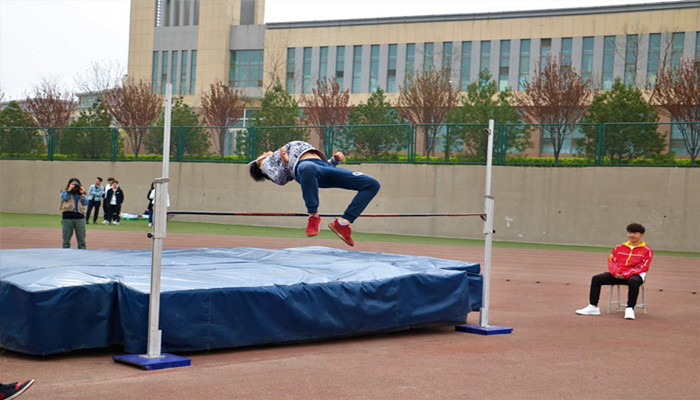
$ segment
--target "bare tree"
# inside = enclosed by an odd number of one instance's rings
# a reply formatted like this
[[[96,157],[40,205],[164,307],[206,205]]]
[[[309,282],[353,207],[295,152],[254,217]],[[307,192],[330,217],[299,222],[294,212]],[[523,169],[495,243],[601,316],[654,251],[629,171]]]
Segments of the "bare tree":
[[[419,126],[424,138],[424,146],[428,160],[434,150],[437,135],[449,112],[457,105],[459,98],[459,91],[450,83],[449,78],[446,74],[444,69],[433,69],[428,71],[420,69],[415,76],[409,76],[405,85],[401,86],[397,105],[399,112],[413,124],[426,124]]]
[[[653,77],[651,82],[648,76],[638,76],[638,69],[641,56],[641,48],[640,43],[642,36],[647,34],[651,35],[649,28],[636,22],[635,24],[624,24],[623,29],[625,39],[624,46],[615,46],[615,52],[625,63],[624,77],[628,77],[628,79],[623,79],[624,83],[630,82],[640,88],[646,88],[650,89],[654,84]],[[672,43],[672,33],[680,30],[676,27],[669,28],[665,27],[661,27],[657,32],[660,36],[659,43],[659,50],[658,69],[663,70],[667,68],[670,62]],[[647,43],[647,50],[652,43]]]
[[[77,104],[72,94],[60,90],[56,81],[47,79],[42,79],[42,81],[32,89],[30,96],[26,100],[26,109],[31,115],[38,127],[62,127],[69,124],[72,114],[76,108]]]
[[[202,108],[201,114],[206,124],[215,127],[218,150],[221,157],[223,158],[225,153],[225,138],[228,130],[228,126],[233,124],[242,117],[248,101],[246,94],[242,91],[236,88],[232,88],[226,85],[222,81],[218,81],[210,85],[209,91],[204,93],[201,100]]]
[[[286,36],[279,35],[276,35],[266,38],[265,51],[264,57],[265,57],[264,65],[265,71],[263,86],[267,92],[269,90],[274,86],[276,82],[284,82],[285,78],[287,57],[288,39]]]
[[[347,123],[349,108],[349,90],[341,91],[336,77],[322,80],[317,80],[311,95],[302,95],[300,101],[304,111],[304,121],[306,125],[323,127],[331,125],[343,125]],[[325,135],[322,130],[319,134],[321,147],[325,147]]]
[[[587,107],[595,93],[591,88],[590,82],[584,79],[569,65],[562,65],[560,56],[550,55],[545,66],[538,65],[537,71],[529,82],[525,84],[524,90],[516,93],[516,103],[523,114],[525,122],[543,124],[544,133],[552,142],[555,165],[557,165],[561,150],[567,138],[572,134],[576,124],[585,115]]]
[[[124,127],[130,144],[137,159],[144,137],[150,132],[149,127],[155,123],[161,113],[162,101],[157,94],[152,93],[151,85],[140,80],[136,82],[132,79],[127,79],[123,85],[105,91],[101,97],[103,105],[120,126]]]
[[[122,80],[125,75],[125,67],[117,60],[93,61],[88,69],[83,72],[76,75],[74,79],[75,85],[80,91],[90,93],[98,93],[115,87],[120,86]]]
[[[1,84],[0,86],[0,102],[4,101],[5,93],[3,88]]]
[[[695,66],[692,59],[683,59],[678,67],[659,71],[654,90],[656,101],[662,113],[670,117],[672,121],[676,123],[675,126],[682,135],[685,147],[691,159],[691,164],[695,164],[697,157],[700,152],[700,67]]]

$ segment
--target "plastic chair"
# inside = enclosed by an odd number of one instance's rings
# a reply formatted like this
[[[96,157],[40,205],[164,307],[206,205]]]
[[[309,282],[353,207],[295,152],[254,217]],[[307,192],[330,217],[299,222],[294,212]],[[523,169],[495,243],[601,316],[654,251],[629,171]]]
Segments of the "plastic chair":
[[[616,307],[615,311],[622,311],[626,308],[627,304],[621,302],[620,297],[621,299],[620,290],[620,286],[627,286],[625,285],[611,285],[609,301],[607,311],[609,314],[614,305]],[[640,286],[641,296],[641,302],[636,303],[635,309],[637,308],[641,309],[643,314],[647,314],[646,313],[645,282]],[[617,295],[617,299],[615,302],[613,299],[613,294],[616,288]]]

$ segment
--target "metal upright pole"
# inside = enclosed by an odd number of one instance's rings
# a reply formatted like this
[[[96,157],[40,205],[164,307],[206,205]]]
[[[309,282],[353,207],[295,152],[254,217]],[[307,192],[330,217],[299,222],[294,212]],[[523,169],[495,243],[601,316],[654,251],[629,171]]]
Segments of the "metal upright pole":
[[[483,280],[482,306],[480,309],[480,327],[488,327],[488,316],[490,288],[490,281],[491,259],[493,234],[494,204],[494,198],[491,194],[491,183],[492,161],[494,130],[494,120],[489,120],[486,171],[485,194],[485,207],[486,219],[483,225],[483,232],[485,235],[484,257]]]
[[[155,192],[153,241],[150,300],[149,309],[148,346],[148,351],[146,357],[151,358],[161,357],[161,339],[162,333],[159,327],[159,319],[163,240],[166,236],[169,171],[170,139],[172,94],[172,83],[167,83],[166,88],[164,129],[162,177],[156,180]]]

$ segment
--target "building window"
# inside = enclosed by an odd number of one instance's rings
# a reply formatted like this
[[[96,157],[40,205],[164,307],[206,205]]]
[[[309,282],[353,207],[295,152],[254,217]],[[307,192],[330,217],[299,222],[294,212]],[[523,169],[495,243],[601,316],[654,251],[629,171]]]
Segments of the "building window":
[[[229,79],[229,85],[233,87],[261,87],[263,74],[263,50],[238,50],[236,51],[231,51],[231,55]]]
[[[163,22],[161,26],[170,26],[170,16],[171,6],[172,0],[163,0],[164,4],[162,8],[161,6],[162,14],[162,20]]]
[[[585,134],[580,126],[576,126],[571,133],[564,138],[561,147],[560,154],[580,154],[583,150],[580,144],[583,138],[585,138]],[[551,136],[548,131],[549,128],[546,125],[542,127],[541,148],[541,153],[550,154],[554,154],[554,148]]]
[[[501,91],[505,90],[508,86],[508,79],[510,63],[510,40],[501,40],[500,47],[499,75],[499,90]]]
[[[432,71],[434,66],[434,43],[430,42],[424,44],[424,62],[423,69],[426,71]]]
[[[452,56],[453,52],[453,46],[452,42],[444,42],[443,44],[442,63],[442,67],[445,74],[448,79],[450,79],[451,73]]]
[[[255,0],[240,0],[240,25],[253,25],[255,18]]]
[[[686,131],[690,130],[690,124],[697,124],[697,122],[693,122],[689,123],[680,122],[674,118],[671,125],[670,150],[677,155],[681,156],[685,156],[689,155],[688,151],[686,147],[684,138],[683,133],[684,129]]]
[[[519,74],[518,82],[519,90],[524,90],[528,82],[529,77],[530,63],[530,57],[531,43],[530,39],[522,39],[520,42]]]
[[[295,48],[288,48],[287,51],[286,76],[286,91],[289,93],[294,93],[295,89]]]
[[[193,21],[193,25],[198,25],[199,19],[199,10],[200,0],[194,0],[194,10]]]
[[[335,75],[341,91],[343,90],[344,75],[345,57],[345,46],[337,46],[336,63],[336,70]]]
[[[197,50],[192,50],[191,53],[190,74],[189,83],[190,87],[189,88],[189,94],[195,94],[195,90],[197,59]]]
[[[415,70],[415,43],[410,43],[406,45],[406,52],[405,73],[406,79],[413,77]]]
[[[177,67],[178,69],[178,51],[172,51],[171,53],[172,61],[170,78],[170,82],[172,85],[172,92],[170,93],[177,93],[177,88],[178,76],[179,78]]]
[[[593,51],[594,37],[584,37],[583,40],[582,66],[582,76],[585,81],[591,81],[592,79]]]
[[[302,89],[302,93],[311,93],[311,67],[312,51],[311,47],[305,47],[303,50],[303,76]]]
[[[370,56],[371,54],[370,65],[370,92],[375,92],[378,87],[379,60],[379,45],[371,45],[371,49]]]
[[[624,85],[634,85],[636,78],[636,67],[638,52],[638,38],[636,34],[634,35],[627,35],[626,40],[625,60],[624,79]]]
[[[353,48],[353,66],[352,89],[352,93],[359,93],[361,90],[362,63],[362,45],[354,45]]]
[[[174,0],[173,4],[174,10],[173,26],[179,26],[180,24],[180,0]]]
[[[684,33],[681,32],[677,33],[673,33],[672,38],[672,45],[671,64],[674,68],[678,68],[680,65],[680,61],[682,57],[683,51]]]
[[[700,32],[696,32],[696,39],[695,58],[696,62],[700,61]]]
[[[156,0],[155,3],[155,12],[154,25],[155,27],[159,27],[163,26],[163,0]]]
[[[567,66],[567,67],[571,66],[572,46],[572,38],[562,38],[562,42],[561,55],[562,61],[561,59],[562,66]]]
[[[153,53],[152,66],[152,79],[151,86],[152,93],[158,93],[158,55],[159,57],[158,51],[154,51]]]
[[[545,39],[540,39],[540,56],[539,65],[540,71],[544,69],[544,67],[548,64],[548,60],[551,50],[551,38]]]
[[[605,36],[604,39],[603,69],[602,80],[602,89],[612,89],[613,77],[614,60],[615,50],[615,36]]]
[[[183,49],[181,58],[180,77],[179,90],[179,94],[184,95],[187,91],[186,81],[187,75],[187,65],[188,51]]]
[[[169,57],[168,51],[164,51],[162,52],[161,63],[161,71],[160,88],[160,92],[161,94],[165,94],[166,83],[168,82],[167,78],[168,68],[168,55]]]
[[[183,0],[183,16],[182,25],[185,26],[189,25],[190,15],[190,0]]]
[[[325,82],[328,74],[328,46],[324,46],[320,48],[319,71],[319,80]]]
[[[388,56],[387,79],[387,92],[396,92],[396,75],[397,53],[397,44],[389,44],[388,49]]]
[[[470,83],[471,56],[472,45],[472,41],[462,41],[461,58],[460,81],[460,91],[466,91]]]
[[[660,32],[655,34],[649,34],[649,48],[647,68],[647,80],[650,85],[654,86],[659,69],[660,58],[661,56],[661,36]]]
[[[480,41],[481,49],[481,54],[479,68],[480,72],[484,70],[489,70],[490,61],[490,57],[491,41]]]
[[[178,54],[177,50],[174,50],[170,53],[172,53],[173,62],[171,66],[170,67],[170,84],[171,82],[173,86],[173,90],[172,92],[173,94],[177,93],[177,80],[179,76],[177,72],[177,58]]]

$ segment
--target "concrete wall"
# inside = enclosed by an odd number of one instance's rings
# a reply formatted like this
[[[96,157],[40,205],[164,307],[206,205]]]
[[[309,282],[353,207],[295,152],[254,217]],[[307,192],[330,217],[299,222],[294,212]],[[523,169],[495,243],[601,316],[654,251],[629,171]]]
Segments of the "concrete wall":
[[[700,168],[552,168],[494,167],[492,192],[495,197],[495,240],[566,244],[610,246],[625,240],[625,225],[631,222],[639,222],[647,227],[646,239],[656,250],[700,251],[700,245],[696,235],[700,214]],[[146,194],[152,180],[161,175],[161,164],[145,162],[61,162],[0,160],[0,212],[58,213],[58,193],[70,177],[78,177],[84,185],[93,184],[95,176],[114,176],[120,181],[125,193],[123,212],[142,213],[146,206]],[[369,207],[367,213],[462,212],[483,212],[485,166],[443,166],[366,164],[345,167],[360,170],[379,179],[383,187]],[[255,184],[248,176],[244,165],[201,163],[172,163],[171,168],[171,210],[305,212],[298,185],[293,182],[282,188],[268,182]],[[473,238],[483,238],[481,221],[477,218],[360,218],[353,226],[358,231]],[[179,220],[191,220],[304,228],[304,218],[215,217],[178,217]],[[321,212],[342,212],[354,193],[341,190],[321,190]]]

